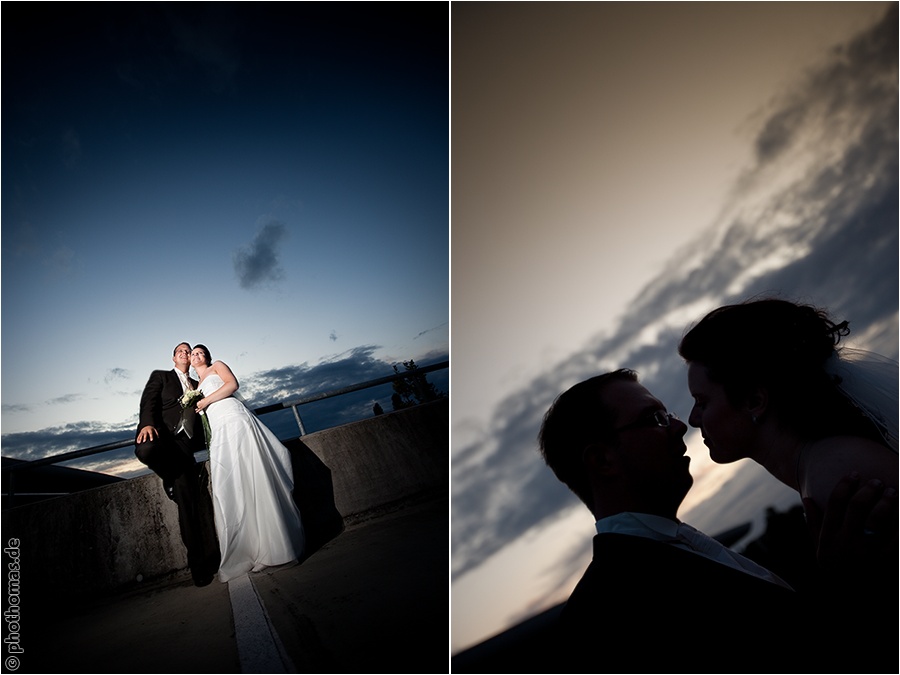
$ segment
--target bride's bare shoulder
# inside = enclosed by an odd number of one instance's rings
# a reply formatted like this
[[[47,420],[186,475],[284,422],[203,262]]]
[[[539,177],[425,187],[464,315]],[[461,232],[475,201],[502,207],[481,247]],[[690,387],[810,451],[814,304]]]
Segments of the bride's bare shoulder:
[[[234,377],[233,373],[227,364],[222,361],[218,360],[214,361],[211,367],[213,371],[222,376],[228,375],[229,376]]]
[[[852,436],[835,436],[818,440],[809,447],[809,460],[805,463],[807,467],[810,491],[820,497],[827,496],[840,479],[856,471],[862,480],[878,478],[888,487],[898,488],[898,455],[886,446],[864,438]]]

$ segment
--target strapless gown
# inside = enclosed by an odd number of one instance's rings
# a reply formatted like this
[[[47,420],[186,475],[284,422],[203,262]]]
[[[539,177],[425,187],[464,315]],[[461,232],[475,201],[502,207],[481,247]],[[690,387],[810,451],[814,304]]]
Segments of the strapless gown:
[[[265,425],[238,399],[229,397],[211,404],[206,408],[211,434],[209,457],[215,522],[221,555],[219,581],[224,582],[254,570],[288,563],[300,557],[304,546],[304,532],[299,511],[292,498],[293,478],[289,451]],[[225,384],[217,374],[210,373],[199,386],[206,397]]]

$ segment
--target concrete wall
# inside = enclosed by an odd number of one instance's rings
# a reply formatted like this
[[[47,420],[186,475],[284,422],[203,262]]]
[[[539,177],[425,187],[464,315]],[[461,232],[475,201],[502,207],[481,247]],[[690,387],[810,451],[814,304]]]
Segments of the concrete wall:
[[[186,554],[179,533],[177,506],[164,496],[160,479],[151,475],[3,511],[3,543],[18,537],[22,568],[32,580],[38,580],[48,598],[117,591],[139,585],[139,576],[144,581],[169,575],[187,568]],[[364,517],[368,513],[427,493],[442,492],[449,497],[449,403],[446,399],[304,436],[286,443],[291,451],[295,478],[295,498],[303,516],[309,543],[316,548],[340,532],[345,521]]]
[[[300,439],[332,472],[335,508],[346,518],[351,518],[395,501],[437,488],[446,490],[449,497],[449,414],[447,398],[439,401],[306,435]]]

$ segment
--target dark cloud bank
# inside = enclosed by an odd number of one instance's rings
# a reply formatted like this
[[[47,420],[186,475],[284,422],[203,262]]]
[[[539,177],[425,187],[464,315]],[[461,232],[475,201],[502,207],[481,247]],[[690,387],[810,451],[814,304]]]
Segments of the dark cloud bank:
[[[240,392],[252,409],[279,402],[294,401],[311,395],[393,375],[392,365],[375,357],[376,346],[361,346],[316,365],[292,365],[256,373],[241,379]],[[108,444],[133,438],[136,428],[140,391],[134,392],[135,417],[115,425],[86,421],[29,432],[2,435],[3,456],[27,460]],[[392,386],[387,384],[300,406],[299,411],[307,434],[373,416],[373,405],[377,401],[385,411],[391,411]],[[133,459],[133,447],[125,448],[65,464],[110,473],[123,459]],[[264,414],[261,419],[283,440],[300,436],[292,410]],[[445,396],[449,391],[449,374],[446,368],[427,374],[427,378]],[[427,355],[415,362],[421,367],[449,360],[449,355],[443,353]]]
[[[612,367],[633,367],[641,373],[643,382],[675,412],[684,416],[690,409],[684,367],[675,349],[687,325],[715,306],[770,292],[824,306],[858,332],[869,331],[867,348],[897,359],[898,263],[897,8],[895,4],[880,23],[833,53],[770,112],[755,141],[755,166],[748,168],[716,224],[673,258],[659,276],[640,292],[610,335],[610,317],[597,316],[598,329],[608,330],[582,351],[557,364],[517,394],[503,401],[491,417],[496,421],[483,438],[454,453],[452,480],[452,567],[454,575],[465,573],[536,525],[549,524],[577,501],[543,464],[537,452],[536,435],[544,412],[557,394],[575,382]],[[715,508],[725,512],[742,501],[765,507],[755,465],[743,467],[715,498]],[[811,147],[816,156],[790,185],[770,190],[764,203],[751,208],[752,197],[779,166]],[[659,330],[649,344],[638,338],[649,325]],[[573,552],[572,563],[584,560],[584,551]],[[776,258],[784,262],[759,266]]]

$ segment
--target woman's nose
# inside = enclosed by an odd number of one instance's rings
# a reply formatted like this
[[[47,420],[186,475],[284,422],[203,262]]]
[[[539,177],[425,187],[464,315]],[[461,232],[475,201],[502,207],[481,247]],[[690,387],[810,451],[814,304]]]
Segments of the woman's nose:
[[[700,428],[701,422],[701,417],[698,411],[696,411],[696,408],[692,407],[688,420],[691,427]]]

